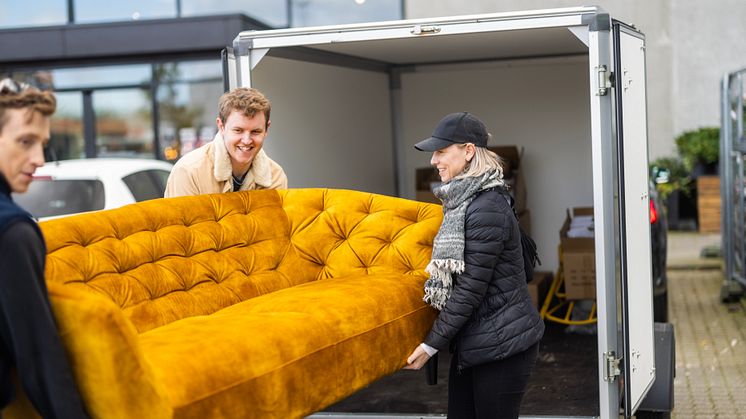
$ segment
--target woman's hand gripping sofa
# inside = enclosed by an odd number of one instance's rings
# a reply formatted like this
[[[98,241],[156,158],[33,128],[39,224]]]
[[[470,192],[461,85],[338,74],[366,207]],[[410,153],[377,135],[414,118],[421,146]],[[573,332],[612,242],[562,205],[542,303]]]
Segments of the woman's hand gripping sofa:
[[[51,302],[80,390],[93,418],[300,418],[327,407],[404,365],[409,350],[423,340],[437,313],[422,301],[425,268],[442,215],[440,206],[356,191],[323,189],[280,190],[268,190],[154,200],[111,210],[58,219],[41,224],[48,248],[46,273]]]

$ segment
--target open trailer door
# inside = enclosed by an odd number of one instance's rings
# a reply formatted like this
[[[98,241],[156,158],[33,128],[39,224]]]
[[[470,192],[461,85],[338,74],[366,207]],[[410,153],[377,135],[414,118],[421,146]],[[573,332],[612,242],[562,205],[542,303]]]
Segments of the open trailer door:
[[[651,387],[655,378],[655,359],[653,322],[651,246],[649,210],[647,128],[645,60],[645,36],[634,29],[619,22],[613,22],[613,42],[615,101],[619,191],[619,201],[621,269],[622,323],[623,338],[621,343],[622,353],[624,404],[625,417],[632,416]]]

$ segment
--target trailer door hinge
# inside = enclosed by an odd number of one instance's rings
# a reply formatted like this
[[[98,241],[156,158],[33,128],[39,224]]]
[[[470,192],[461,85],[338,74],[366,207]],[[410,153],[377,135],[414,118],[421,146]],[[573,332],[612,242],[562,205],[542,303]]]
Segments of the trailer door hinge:
[[[597,96],[604,96],[608,94],[608,90],[613,86],[613,72],[609,71],[606,65],[603,65],[596,67],[598,78],[598,87]]]
[[[604,366],[605,364],[603,380],[609,382],[614,382],[621,373],[619,366],[621,361],[621,357],[617,358],[614,351],[610,351],[604,354]]]

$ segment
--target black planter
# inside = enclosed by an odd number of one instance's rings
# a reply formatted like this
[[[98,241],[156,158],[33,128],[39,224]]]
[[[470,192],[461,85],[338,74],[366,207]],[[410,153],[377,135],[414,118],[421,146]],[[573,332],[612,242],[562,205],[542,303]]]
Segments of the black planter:
[[[696,189],[693,189],[688,196],[677,189],[671,193],[666,200],[666,211],[669,230],[675,230],[696,231],[698,215],[697,210],[697,202]]]
[[[709,163],[705,163],[697,162],[692,170],[692,178],[695,179],[700,176],[707,175],[719,175],[719,166],[718,162]]]

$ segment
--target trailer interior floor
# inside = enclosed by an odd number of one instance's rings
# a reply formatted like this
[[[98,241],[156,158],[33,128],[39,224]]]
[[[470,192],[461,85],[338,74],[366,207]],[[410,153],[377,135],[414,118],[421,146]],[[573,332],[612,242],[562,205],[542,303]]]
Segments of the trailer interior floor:
[[[597,349],[597,335],[589,333],[589,327],[580,328],[574,333],[568,333],[566,326],[548,322],[545,334],[541,344],[539,357],[522,404],[521,415],[598,416],[599,412]],[[424,371],[399,371],[374,383],[353,395],[327,408],[325,412],[405,414],[447,414],[447,380],[450,357],[448,353],[440,353],[437,385],[427,385]],[[359,362],[370,362],[362,358]]]

